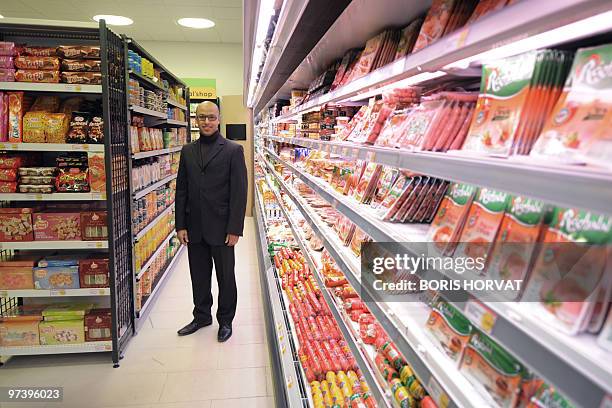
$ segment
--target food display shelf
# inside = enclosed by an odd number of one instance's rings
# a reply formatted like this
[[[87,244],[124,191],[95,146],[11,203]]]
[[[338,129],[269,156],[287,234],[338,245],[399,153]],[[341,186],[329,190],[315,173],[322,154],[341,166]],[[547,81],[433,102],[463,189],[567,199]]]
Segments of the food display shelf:
[[[389,166],[402,168],[452,181],[471,184],[493,188],[509,192],[513,194],[522,195],[568,207],[584,208],[603,213],[612,214],[612,172],[606,170],[567,165],[557,165],[538,162],[488,157],[478,157],[459,154],[428,152],[411,152],[390,148],[376,147],[345,142],[332,142],[303,138],[289,138],[266,136],[270,140],[307,147],[339,155],[348,159],[361,159]],[[570,191],[568,185],[573,186]]]
[[[182,147],[183,146],[177,146],[173,147],[162,149],[143,152],[133,153],[132,156],[133,159],[140,159],[167,154],[181,151]]]
[[[547,326],[530,311],[528,305],[511,302],[481,302],[476,303],[484,306],[496,323],[485,331],[525,364],[560,390],[570,399],[585,406],[596,406],[604,400],[608,394],[612,394],[612,367],[609,363],[609,355],[595,344],[594,336],[585,335],[577,336],[569,336]],[[425,242],[428,225],[395,224],[381,221],[374,217],[372,211],[349,197],[338,194],[321,181],[281,159],[273,152],[267,149],[268,153],[290,170],[303,182],[341,213],[349,218],[377,242]],[[464,312],[471,302],[450,302],[458,309]],[[482,322],[471,319],[473,324],[483,329]],[[447,278],[442,272],[438,272],[440,280]]]
[[[139,281],[142,275],[151,265],[154,261],[157,256],[162,252],[164,244],[177,233],[173,230],[162,240],[157,248],[154,252],[148,259],[146,263],[144,263],[136,275],[136,280]]]
[[[147,311],[152,305],[155,301],[156,297],[156,293],[162,288],[165,282],[183,251],[184,251],[185,247],[181,245],[174,256],[167,265],[163,272],[161,273],[162,275],[157,282],[150,295],[149,295],[139,311],[136,312],[136,317],[139,319],[147,318],[145,317],[148,315]]]
[[[544,2],[519,2],[496,12],[494,17],[481,19],[439,39],[422,50],[399,59],[335,90],[310,100],[299,106],[291,112],[274,119],[275,123],[293,119],[297,115],[331,102],[345,101],[363,94],[372,95],[372,91],[389,84],[410,78],[411,84],[419,83],[419,74],[425,80],[436,74],[441,75],[458,67],[463,67],[473,60],[479,60],[480,55],[495,50],[495,56],[502,56],[550,46],[565,42],[572,38],[581,38],[610,30],[606,25],[600,23],[606,16],[598,16],[610,11],[608,2],[604,0],[559,0],[552,3]],[[580,28],[564,30],[562,35],[555,31],[562,23],[566,26],[590,18],[594,18],[592,24],[581,23]],[[522,41],[529,37],[536,37],[530,41]],[[504,44],[510,48],[504,49]]]
[[[350,326],[350,322],[343,318],[343,314],[325,285],[323,280],[320,275],[321,261],[317,261],[306,243],[305,243],[299,228],[295,225],[294,219],[273,186],[269,185],[270,189],[274,194],[283,214],[293,233],[293,235],[301,250],[311,269],[323,296],[347,343],[360,369],[364,376],[377,403],[389,407],[393,406],[393,402],[382,388],[373,371],[375,369],[369,364],[364,352],[358,345],[360,340],[358,336],[355,336]]]
[[[63,354],[78,353],[101,352],[111,352],[113,348],[112,341],[98,341],[96,342],[87,342],[74,344],[58,345],[18,346],[20,347],[0,347],[0,355],[8,355],[12,356],[23,355]]]
[[[175,205],[174,202],[171,204],[152,220],[140,231],[134,236],[134,240],[137,241],[141,239],[147,232],[157,224],[162,217],[169,213],[173,211]]]
[[[141,74],[131,70],[129,70],[129,75],[134,78],[138,79],[140,83],[152,88],[161,90],[164,91],[168,91],[156,82],[146,77]]]
[[[40,83],[18,82],[0,82],[0,90],[7,91],[57,92],[66,93],[79,93],[102,94],[102,85],[85,85],[75,84],[53,83]]]
[[[440,351],[434,345],[425,335],[423,331],[416,329],[424,326],[409,320],[410,325],[406,324],[400,320],[388,304],[380,302],[368,302],[367,306],[387,333],[392,334],[397,347],[413,368],[416,375],[421,383],[440,406],[455,407],[482,407],[490,405],[459,372],[456,365]],[[284,192],[290,197],[318,237],[323,241],[324,246],[343,272],[351,285],[355,288],[361,288],[360,267],[360,261],[348,248],[344,247],[332,229],[321,222],[316,214],[302,202],[298,194],[288,187],[279,175],[277,175],[270,163],[264,160],[269,172],[274,176]]]
[[[177,178],[177,174],[173,174],[171,175],[166,177],[154,183],[147,187],[140,190],[134,192],[134,199],[138,199],[143,197],[147,194],[151,192],[169,182]]]
[[[49,250],[72,249],[109,249],[108,241],[89,241],[68,240],[64,241],[24,241],[4,242],[0,242],[0,250],[10,249],[11,250]]]
[[[166,123],[169,125],[174,125],[182,127],[186,127],[188,126],[188,122],[187,121],[183,121],[172,119],[167,119]]]
[[[167,119],[167,114],[162,112],[160,112],[142,107],[133,105],[129,108],[132,112],[145,115],[152,117],[164,119]]]
[[[57,143],[18,143],[0,142],[0,150],[23,151],[52,151],[56,152],[77,151],[104,152],[104,144],[79,144]]]
[[[168,98],[167,101],[168,105],[170,105],[178,108],[183,110],[187,110],[188,108],[187,106],[180,103],[170,98]]]
[[[0,193],[0,201],[97,201],[106,200],[106,192],[94,192],[92,193],[51,193],[47,194],[35,193]]]
[[[24,298],[47,297],[51,297],[94,296],[110,296],[110,288],[81,288],[79,289],[53,289],[49,290],[41,289],[31,289],[9,290],[0,290],[0,297],[20,297]]]

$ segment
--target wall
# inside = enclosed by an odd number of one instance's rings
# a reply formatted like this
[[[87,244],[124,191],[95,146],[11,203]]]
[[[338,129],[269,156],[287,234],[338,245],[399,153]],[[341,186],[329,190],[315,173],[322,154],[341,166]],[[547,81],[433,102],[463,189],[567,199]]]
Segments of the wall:
[[[139,43],[161,63],[178,77],[197,78],[216,78],[218,96],[243,94],[243,61],[242,44],[226,44],[183,42],[169,42],[139,41]]]

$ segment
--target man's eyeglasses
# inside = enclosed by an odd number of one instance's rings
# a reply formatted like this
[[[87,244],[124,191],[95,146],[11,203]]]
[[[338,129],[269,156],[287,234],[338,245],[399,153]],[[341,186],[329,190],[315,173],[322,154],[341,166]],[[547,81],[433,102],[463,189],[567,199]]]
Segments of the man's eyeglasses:
[[[204,122],[208,120],[210,122],[216,121],[219,118],[215,115],[197,115],[197,119],[200,121]]]

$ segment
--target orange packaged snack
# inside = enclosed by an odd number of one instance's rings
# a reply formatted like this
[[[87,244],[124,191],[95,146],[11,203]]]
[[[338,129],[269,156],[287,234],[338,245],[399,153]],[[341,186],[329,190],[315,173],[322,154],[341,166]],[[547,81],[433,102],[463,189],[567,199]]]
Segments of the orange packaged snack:
[[[472,326],[469,320],[462,315],[455,307],[443,301],[439,301],[434,304],[431,312],[426,324],[427,332],[435,341],[436,345],[440,347],[449,357],[455,361],[459,361],[468,342],[472,331]]]
[[[503,192],[485,188],[481,188],[473,202],[468,213],[458,246],[455,252],[455,256],[463,256],[467,258],[487,258],[494,240],[496,236],[506,209],[511,198],[509,194]]]
[[[89,180],[90,187],[90,191],[95,192],[106,192],[106,179],[104,157],[104,153],[96,153],[88,152]]]
[[[24,92],[18,91],[20,92],[8,92],[8,142],[14,143],[18,143],[22,141],[23,131],[23,117],[30,104],[30,98],[25,97]]]
[[[464,222],[477,188],[471,185],[454,183],[449,186],[436,215],[432,223],[427,236],[426,241],[434,243],[438,251],[442,254],[452,254],[457,243],[457,239],[463,227]]]
[[[416,52],[426,47],[442,36],[447,25],[451,17],[451,14],[457,0],[434,0],[430,8],[424,21],[412,52]]]

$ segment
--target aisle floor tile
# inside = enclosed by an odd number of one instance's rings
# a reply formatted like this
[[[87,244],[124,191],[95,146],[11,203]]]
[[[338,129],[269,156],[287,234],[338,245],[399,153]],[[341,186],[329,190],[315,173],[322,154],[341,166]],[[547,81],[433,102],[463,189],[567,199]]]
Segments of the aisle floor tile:
[[[268,365],[269,357],[267,347],[264,343],[256,344],[224,344],[218,351],[218,361],[217,368],[220,369],[242,368],[253,367],[264,367]]]
[[[242,408],[246,407],[251,408],[270,408],[274,406],[274,402],[273,398],[269,397],[258,397],[256,398],[243,398],[233,399],[213,400],[210,408]]]
[[[238,326],[233,326],[233,334],[231,338],[227,341],[227,344],[246,344],[263,343],[264,334],[263,333],[265,329],[264,325],[242,325]]]
[[[258,368],[247,368],[218,370],[196,371],[181,373],[170,373],[160,399],[161,402],[174,402],[213,399],[219,399],[266,396],[265,370],[262,366]]]

